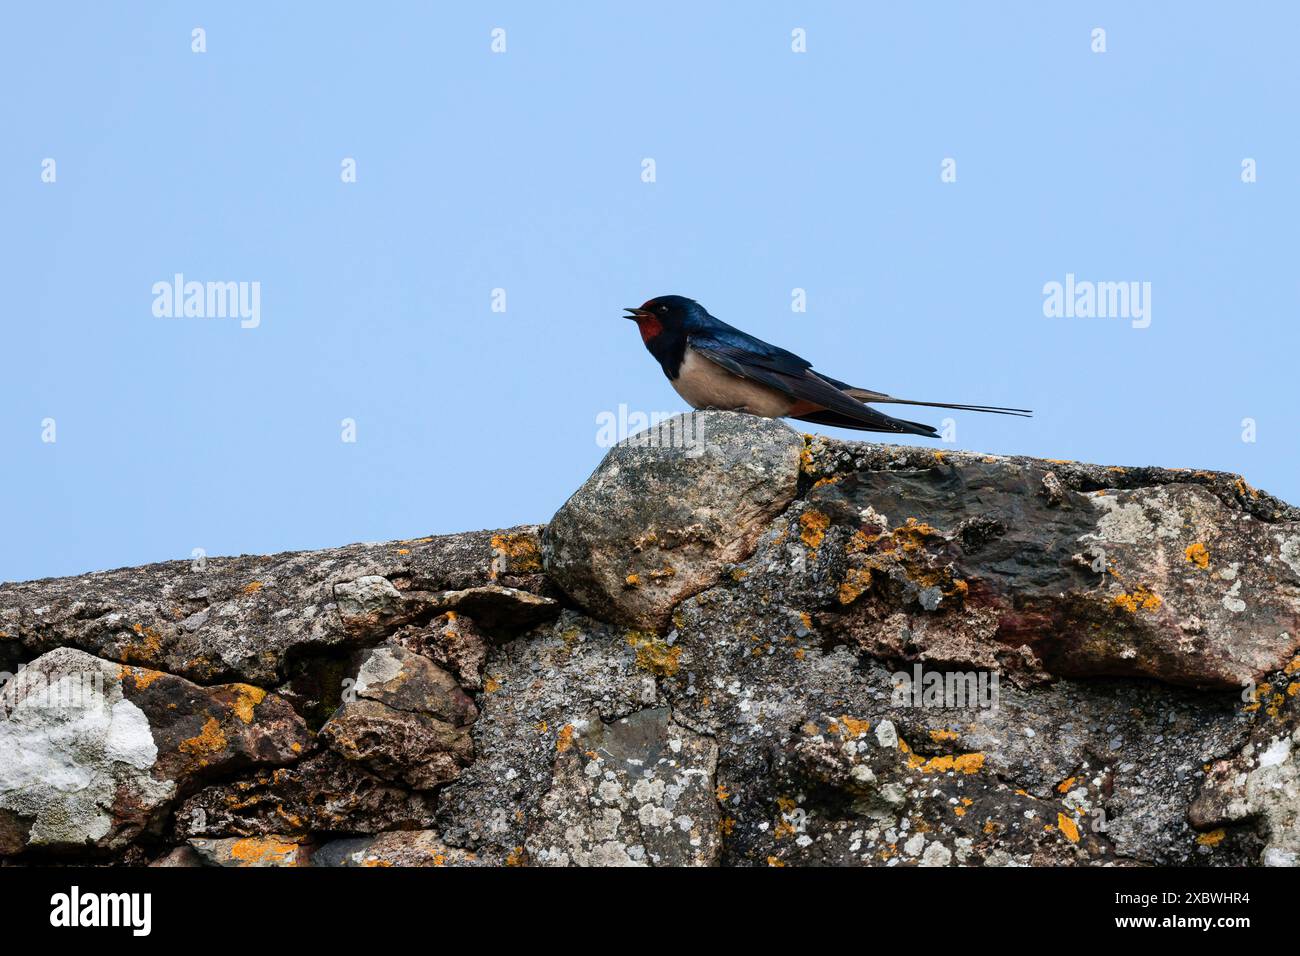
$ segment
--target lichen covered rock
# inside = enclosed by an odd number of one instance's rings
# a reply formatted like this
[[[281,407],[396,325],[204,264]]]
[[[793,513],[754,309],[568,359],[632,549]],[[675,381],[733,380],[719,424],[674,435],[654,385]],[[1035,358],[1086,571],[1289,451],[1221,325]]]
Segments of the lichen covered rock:
[[[735,866],[1297,865],[1300,849],[1300,512],[1230,474],[1100,466],[801,437],[779,422],[707,412],[616,448],[550,524],[294,554],[176,563],[0,587],[0,667],[28,666],[0,692],[0,852],[7,862],[50,859],[180,866],[726,865]],[[98,675],[99,693],[78,707],[51,706],[36,684],[70,689],[77,674]]]
[[[676,603],[716,582],[725,564],[744,558],[770,520],[787,506],[795,494],[802,439],[783,423],[742,414],[721,412],[680,416],[615,446],[587,481],[556,514],[542,537],[545,570],[572,599],[597,617],[652,630],[662,629]]]
[[[531,860],[541,865],[702,866],[715,865],[721,852],[718,805],[713,786],[718,750],[713,740],[672,724],[667,707],[637,712],[606,725],[597,714],[562,728],[551,785],[534,817],[527,843]]]
[[[160,822],[174,799],[208,778],[254,767],[277,766],[293,762],[311,741],[304,722],[285,702],[259,688],[240,684],[204,688],[176,676],[144,668],[115,664],[71,648],[59,648],[39,657],[17,674],[0,693],[0,849],[13,854],[27,847],[54,850],[118,848]]]
[[[93,573],[87,576],[0,584],[0,657],[28,658],[56,647],[73,646],[110,660],[158,669],[200,682],[241,681],[266,687],[285,679],[290,657],[365,643],[367,634],[351,620],[361,600],[379,601],[380,595],[366,590],[382,578],[395,593],[432,594],[493,586],[543,592],[538,526],[523,527],[266,556],[208,557]],[[416,608],[413,616],[433,608]]]

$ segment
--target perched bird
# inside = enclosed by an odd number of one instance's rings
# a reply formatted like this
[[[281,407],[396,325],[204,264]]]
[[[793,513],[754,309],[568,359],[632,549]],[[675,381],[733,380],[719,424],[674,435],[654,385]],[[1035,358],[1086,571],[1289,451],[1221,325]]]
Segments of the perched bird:
[[[748,334],[716,318],[697,302],[677,294],[652,298],[638,308],[626,308],[627,318],[636,321],[647,350],[656,358],[676,392],[694,408],[741,411],[769,418],[788,417],[814,423],[865,431],[899,433],[938,437],[938,432],[930,426],[885,415],[863,403],[890,403],[1024,416],[1033,415],[1029,410],[987,406],[906,400],[850,385],[814,371],[807,360]]]

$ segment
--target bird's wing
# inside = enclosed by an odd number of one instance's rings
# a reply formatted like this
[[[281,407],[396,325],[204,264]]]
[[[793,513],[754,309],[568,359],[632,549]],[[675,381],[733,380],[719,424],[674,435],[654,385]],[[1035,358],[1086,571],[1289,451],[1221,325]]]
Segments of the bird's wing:
[[[837,413],[855,421],[882,431],[907,432],[899,421],[876,411],[849,396],[813,371],[805,359],[728,327],[726,333],[710,332],[693,332],[688,337],[688,346],[707,359],[738,376],[782,392],[794,398]]]
[[[795,354],[758,338],[708,315],[706,324],[688,325],[687,332],[691,341],[711,344],[719,348],[732,348],[748,354],[753,362],[791,371],[811,368],[810,362]]]

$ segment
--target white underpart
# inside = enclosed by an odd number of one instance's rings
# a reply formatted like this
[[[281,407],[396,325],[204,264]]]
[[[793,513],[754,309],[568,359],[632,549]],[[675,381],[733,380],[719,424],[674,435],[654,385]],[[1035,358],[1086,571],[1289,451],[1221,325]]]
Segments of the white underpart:
[[[778,391],[747,380],[730,372],[694,351],[688,346],[677,378],[670,381],[677,393],[695,409],[739,410],[764,417],[777,418],[786,416],[794,403],[792,398]]]

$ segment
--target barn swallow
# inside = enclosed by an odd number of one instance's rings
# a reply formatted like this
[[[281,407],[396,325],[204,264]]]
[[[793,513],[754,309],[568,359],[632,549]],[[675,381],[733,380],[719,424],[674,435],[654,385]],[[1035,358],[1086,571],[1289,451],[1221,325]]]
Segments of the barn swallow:
[[[818,424],[858,430],[939,437],[937,430],[925,424],[889,417],[865,403],[891,403],[1031,417],[1030,410],[988,406],[907,400],[853,386],[814,371],[807,360],[748,334],[716,318],[694,300],[673,294],[650,299],[638,308],[626,308],[627,318],[636,321],[646,348],[660,364],[674,389],[692,408],[733,410],[771,418],[787,417]]]

